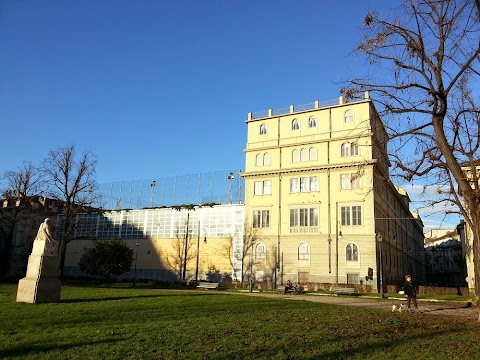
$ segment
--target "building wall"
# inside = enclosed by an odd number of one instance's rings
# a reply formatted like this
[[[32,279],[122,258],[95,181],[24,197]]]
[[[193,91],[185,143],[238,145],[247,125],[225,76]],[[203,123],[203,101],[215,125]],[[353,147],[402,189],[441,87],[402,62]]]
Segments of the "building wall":
[[[181,279],[182,263],[184,256],[183,249],[185,238],[138,238],[134,239],[123,239],[127,246],[133,250],[137,259],[136,279],[142,279],[169,281],[177,281]],[[205,280],[207,272],[214,268],[224,277],[232,278],[232,268],[225,249],[229,245],[230,238],[207,238],[207,244],[204,243],[201,236],[199,248],[199,279]],[[72,240],[67,246],[65,276],[82,276],[78,264],[85,249],[92,246],[92,240]],[[190,245],[187,252],[187,280],[195,279],[197,248],[197,236],[188,239]],[[130,272],[124,274],[119,278],[133,278],[135,261]],[[96,241],[108,241],[103,238]]]
[[[124,278],[133,278],[135,272],[136,279],[166,280],[164,281],[180,280],[183,267],[185,237],[188,226],[187,265],[187,280],[195,279],[197,250],[199,255],[199,279],[206,279],[206,273],[214,269],[225,278],[240,279],[242,270],[241,265],[234,255],[242,252],[242,244],[244,224],[244,205],[232,204],[178,210],[171,208],[113,211],[100,214],[81,214],[77,219],[77,227],[72,239],[67,246],[64,274],[68,276],[82,276],[78,266],[81,256],[86,248],[92,245],[92,241],[103,241],[114,238],[122,239],[135,253],[137,260],[132,265],[132,271],[122,276]]]
[[[436,286],[451,287],[466,287],[466,283],[467,271],[465,258],[463,254],[462,244],[458,236],[451,234],[455,231],[451,231],[445,236],[446,231],[444,228],[441,235],[440,231],[435,232],[440,236],[437,238],[430,238],[426,246],[427,280],[427,282]]]
[[[385,241],[380,244],[385,250],[383,276],[392,282],[402,277],[409,266],[422,277],[421,265],[402,249],[392,250],[394,237],[390,235],[390,228],[401,228],[390,221],[376,221],[379,210],[383,205],[385,217],[390,216],[398,223],[409,229],[409,237],[401,238],[412,246],[423,239],[421,223],[411,215],[408,209],[408,199],[401,195],[389,180],[385,130],[367,94],[367,98],[346,105],[340,97],[338,104],[320,107],[317,101],[312,109],[298,111],[292,106],[277,116],[271,109],[266,116],[256,118],[250,113],[247,122],[248,132],[246,150],[245,181],[246,227],[255,229],[259,246],[252,251],[252,268],[255,278],[283,283],[288,280],[304,282],[355,283],[365,282],[369,267],[374,270],[374,278],[366,283],[375,287],[380,273],[379,246],[377,234],[383,232]],[[402,219],[397,215],[391,215],[390,205],[377,194],[375,183],[387,180],[384,194],[400,211]]]

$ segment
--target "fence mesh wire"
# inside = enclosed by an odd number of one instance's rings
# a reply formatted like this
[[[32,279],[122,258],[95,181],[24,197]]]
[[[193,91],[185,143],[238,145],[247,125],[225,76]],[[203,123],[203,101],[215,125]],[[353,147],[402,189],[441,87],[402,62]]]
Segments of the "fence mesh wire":
[[[158,177],[148,180],[133,180],[100,184],[96,190],[97,206],[107,210],[130,209],[137,209],[188,204],[195,204],[218,203],[223,204],[244,202],[244,180],[240,175],[240,170],[225,170],[168,177]]]

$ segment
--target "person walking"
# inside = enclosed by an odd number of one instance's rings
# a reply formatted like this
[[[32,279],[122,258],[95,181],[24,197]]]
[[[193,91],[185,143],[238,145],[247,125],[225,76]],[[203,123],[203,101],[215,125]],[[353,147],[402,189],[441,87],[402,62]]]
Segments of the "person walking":
[[[418,309],[416,297],[417,293],[416,287],[413,284],[411,280],[411,275],[405,275],[404,293],[407,298],[407,305],[408,311],[411,311],[411,303],[413,300],[413,304],[416,311],[420,311]]]

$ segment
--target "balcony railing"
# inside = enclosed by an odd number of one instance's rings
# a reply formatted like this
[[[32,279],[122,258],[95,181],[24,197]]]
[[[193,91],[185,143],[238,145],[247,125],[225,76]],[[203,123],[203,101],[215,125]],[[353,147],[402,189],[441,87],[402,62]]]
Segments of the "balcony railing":
[[[318,233],[319,228],[317,227],[296,227],[294,228],[290,228],[290,233],[293,234],[299,234],[314,233]]]
[[[324,108],[349,103],[354,103],[363,101],[369,98],[369,93],[365,92],[364,98],[357,97],[352,99],[345,99],[341,96],[338,98],[323,100],[319,101],[319,100],[309,103],[297,105],[292,105],[285,107],[274,109],[269,109],[264,111],[252,112],[248,113],[248,120],[263,118],[282,115],[289,114],[293,114],[299,112]]]

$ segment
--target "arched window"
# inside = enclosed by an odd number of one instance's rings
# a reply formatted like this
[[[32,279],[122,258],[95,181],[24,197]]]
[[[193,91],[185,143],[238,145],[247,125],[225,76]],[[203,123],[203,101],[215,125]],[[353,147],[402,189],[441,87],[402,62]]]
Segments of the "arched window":
[[[300,151],[298,149],[294,149],[292,152],[292,162],[300,162]]]
[[[263,165],[265,166],[269,166],[270,164],[270,155],[267,151],[267,153],[264,153],[263,158]]]
[[[313,147],[309,149],[309,160],[312,161],[316,161],[317,159],[317,149],[314,147]]]
[[[298,246],[298,260],[310,260],[309,244],[303,243]]]
[[[299,123],[297,119],[293,119],[292,124],[292,130],[298,130],[299,128]]]
[[[358,261],[358,247],[354,244],[351,243],[346,246],[346,260],[349,261]]]
[[[355,156],[359,155],[359,147],[357,142],[352,142],[350,145],[350,152],[351,156]]]
[[[349,157],[350,155],[350,143],[343,143],[341,146],[341,157]]]
[[[300,152],[300,161],[308,161],[309,159],[309,154],[308,149],[304,148],[302,148]]]
[[[260,127],[260,135],[266,135],[267,133],[267,129],[266,124],[261,124]]]
[[[259,154],[256,155],[255,164],[257,167],[262,166],[263,166],[263,155],[259,153]]]
[[[310,128],[318,126],[317,125],[316,118],[315,116],[311,116],[309,119],[309,126]]]
[[[347,110],[344,115],[344,121],[345,123],[352,122],[353,122],[354,118],[354,114],[352,110]]]
[[[265,259],[266,257],[266,248],[265,244],[261,243],[260,243],[255,246],[255,258],[256,260]]]

